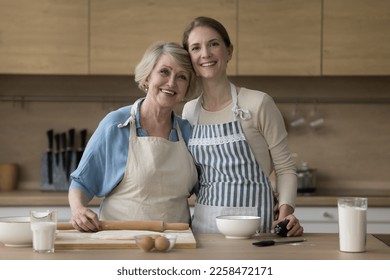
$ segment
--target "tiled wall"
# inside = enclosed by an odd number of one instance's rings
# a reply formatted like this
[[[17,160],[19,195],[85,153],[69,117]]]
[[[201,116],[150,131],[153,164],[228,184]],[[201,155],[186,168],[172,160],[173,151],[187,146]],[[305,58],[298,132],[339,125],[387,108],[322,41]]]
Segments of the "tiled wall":
[[[318,170],[318,191],[323,192],[330,192],[335,189],[390,190],[390,77],[231,77],[237,85],[262,90],[274,97],[286,120],[289,136],[291,151],[298,154],[300,158]],[[118,76],[16,76],[0,75],[0,124],[0,163],[13,162],[20,164],[20,178],[19,189],[40,189],[40,159],[47,147],[46,131],[51,128],[58,132],[67,131],[70,127],[78,130],[85,128],[92,132],[104,115],[114,108],[133,102],[135,98],[130,95],[142,96],[130,77]],[[317,130],[313,129],[306,125],[298,129],[289,127],[292,111],[298,107],[306,121],[315,105],[324,120],[324,126]],[[126,103],[109,102],[104,97],[122,101],[129,99]],[[24,103],[19,100],[19,96],[24,96]],[[77,98],[79,102],[68,102]]]

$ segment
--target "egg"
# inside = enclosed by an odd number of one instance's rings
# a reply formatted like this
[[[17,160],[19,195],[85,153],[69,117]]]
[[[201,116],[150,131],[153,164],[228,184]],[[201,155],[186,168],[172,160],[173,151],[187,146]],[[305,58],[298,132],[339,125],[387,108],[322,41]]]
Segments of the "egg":
[[[156,238],[154,243],[155,248],[159,251],[164,251],[168,249],[170,244],[169,240],[165,237],[163,236],[161,236]]]
[[[142,237],[138,242],[138,246],[143,250],[146,252],[150,251],[154,246],[154,239],[152,237],[148,236],[147,236]]]

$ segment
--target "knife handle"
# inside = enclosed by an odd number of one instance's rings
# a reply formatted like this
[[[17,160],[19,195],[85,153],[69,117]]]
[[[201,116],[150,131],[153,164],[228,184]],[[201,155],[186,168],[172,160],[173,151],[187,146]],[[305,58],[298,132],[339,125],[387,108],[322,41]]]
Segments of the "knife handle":
[[[68,149],[70,149],[74,148],[75,131],[75,130],[76,129],[72,128],[68,130],[69,140],[69,144]]]
[[[65,132],[61,133],[61,142],[63,151],[65,151],[67,147],[67,137]]]
[[[53,129],[51,129],[47,131],[48,142],[48,146],[50,151],[53,150],[53,139],[54,133]]]
[[[264,240],[266,241],[262,241],[251,243],[256,246],[261,247],[271,246],[276,244],[276,242],[272,240]]]
[[[56,151],[58,152],[60,149],[60,135],[61,134],[57,133],[55,135]]]
[[[82,131],[81,129],[80,136],[80,146],[81,150],[84,150],[86,145],[87,135],[87,129],[83,129]]]

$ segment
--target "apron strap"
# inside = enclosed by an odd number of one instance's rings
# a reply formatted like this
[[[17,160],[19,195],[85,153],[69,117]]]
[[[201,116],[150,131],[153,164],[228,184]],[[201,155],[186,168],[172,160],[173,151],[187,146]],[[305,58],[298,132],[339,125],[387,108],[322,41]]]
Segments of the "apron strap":
[[[230,84],[231,88],[231,92],[233,104],[232,110],[234,115],[234,120],[237,120],[237,117],[241,118],[243,120],[247,120],[251,118],[251,114],[250,114],[249,110],[240,108],[238,105],[238,100],[236,87],[231,83]]]
[[[135,122],[136,118],[136,113],[138,110],[139,105],[144,98],[139,98],[133,105],[130,113],[130,117],[123,123],[118,124],[117,127],[119,128],[123,128],[129,125],[130,122]],[[174,120],[175,127],[176,133],[177,131],[178,140],[183,139],[182,133],[179,125],[176,118],[176,114]],[[130,128],[131,130],[135,130],[136,129]],[[134,133],[133,133],[133,134],[137,135]]]
[[[137,100],[133,105],[130,113],[130,117],[123,123],[118,124],[117,126],[118,128],[122,128],[127,127],[131,120],[135,121],[136,115],[137,110],[140,103],[144,98],[141,98]]]

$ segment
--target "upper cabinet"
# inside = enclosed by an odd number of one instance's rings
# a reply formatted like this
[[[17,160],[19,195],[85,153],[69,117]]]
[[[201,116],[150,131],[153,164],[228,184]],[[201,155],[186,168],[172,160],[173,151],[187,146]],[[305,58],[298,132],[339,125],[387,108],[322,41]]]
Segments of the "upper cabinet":
[[[324,0],[323,41],[323,75],[390,75],[390,0],[376,0],[372,1],[362,0]]]
[[[238,54],[238,75],[321,75],[321,0],[280,0],[276,1],[272,0],[238,0],[238,43],[236,55]]]
[[[73,0],[63,1],[41,0],[0,0],[0,73],[37,74],[88,74],[88,0]]]
[[[384,0],[193,0],[148,0],[140,1],[116,0],[0,0],[0,73],[37,74],[116,74],[125,75],[134,74],[134,69],[148,46],[157,40],[181,42],[184,28],[194,18],[201,15],[213,17],[222,22],[227,29],[234,47],[233,58],[229,64],[228,75],[316,76],[325,75],[390,75],[390,0]]]
[[[234,43],[236,39],[236,0],[217,0],[209,1],[189,0],[185,1],[179,0],[169,0],[161,1],[155,0],[139,1],[117,0],[110,1],[102,0],[91,0],[90,23],[90,74],[133,74],[135,66],[141,59],[143,54],[148,46],[155,41],[173,41],[181,44],[184,28],[193,18],[203,15],[214,17],[224,23],[231,34]],[[236,65],[234,60],[230,66],[230,74],[235,74]]]

